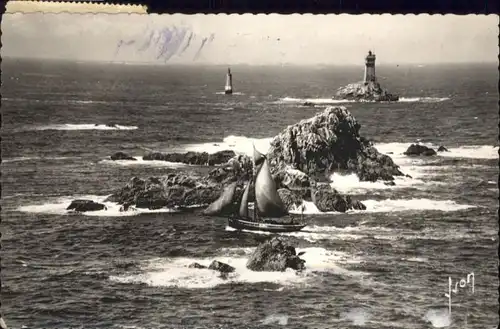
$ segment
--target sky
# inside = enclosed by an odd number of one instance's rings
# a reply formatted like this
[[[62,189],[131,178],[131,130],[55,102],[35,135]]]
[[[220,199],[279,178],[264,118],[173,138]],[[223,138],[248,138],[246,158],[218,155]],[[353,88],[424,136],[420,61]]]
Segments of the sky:
[[[79,61],[93,61],[166,64],[278,65],[283,64],[310,65],[361,65],[368,50],[375,51],[377,58],[377,64],[493,62],[498,62],[498,15],[367,15],[279,15],[275,14],[267,15],[197,15],[81,14],[5,13],[2,20],[2,43],[1,56],[8,57],[63,59]]]

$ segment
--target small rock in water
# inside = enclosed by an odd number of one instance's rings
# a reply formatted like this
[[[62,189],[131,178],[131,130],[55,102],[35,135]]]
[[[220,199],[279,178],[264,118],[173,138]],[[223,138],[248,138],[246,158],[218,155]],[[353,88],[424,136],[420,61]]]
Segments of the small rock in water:
[[[208,267],[209,269],[218,271],[222,273],[231,273],[235,271],[235,268],[227,264],[214,260]]]
[[[404,155],[411,156],[417,156],[421,155],[426,156],[432,156],[437,154],[435,150],[426,146],[418,144],[411,144],[408,148],[404,153]]]
[[[187,267],[190,268],[205,269],[208,267],[203,265],[202,265],[196,262],[195,262],[191,264]]]
[[[107,208],[105,205],[95,202],[91,200],[85,200],[79,199],[81,200],[73,200],[70,205],[65,209],[68,210],[72,210],[76,212],[96,211],[103,210],[107,210]]]
[[[385,184],[383,185],[391,186],[395,186],[396,185],[394,181],[387,181],[383,183]]]
[[[134,158],[123,152],[117,152],[110,156],[111,160],[130,160],[134,161],[138,160]]]
[[[273,237],[273,238],[259,245],[252,254],[248,260],[247,265],[246,263],[247,268],[253,271],[280,271],[282,272],[289,268],[300,271],[305,269],[305,261],[297,256],[294,247],[286,243],[280,237]]]
[[[445,147],[443,146],[439,146],[438,150],[436,151],[441,152],[449,152],[449,150]]]

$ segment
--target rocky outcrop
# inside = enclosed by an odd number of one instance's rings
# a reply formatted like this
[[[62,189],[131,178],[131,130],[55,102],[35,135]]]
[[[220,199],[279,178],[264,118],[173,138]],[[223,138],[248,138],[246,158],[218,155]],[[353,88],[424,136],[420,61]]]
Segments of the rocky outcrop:
[[[294,247],[287,243],[282,238],[274,237],[269,240],[259,245],[254,251],[249,258],[246,265],[247,268],[253,271],[284,271],[288,268],[300,271],[305,269],[305,261],[298,256]]]
[[[197,180],[197,175],[181,174],[170,174],[161,178],[155,177],[151,177],[147,179],[141,179],[137,177],[132,178],[126,186],[109,197],[107,201],[115,202],[126,205],[133,205],[137,208],[159,209],[164,208],[203,206],[215,201],[219,196],[221,190],[220,186],[214,185],[210,185],[208,182]]]
[[[352,83],[338,89],[334,98],[339,99],[353,100],[362,101],[399,101],[399,96],[390,93],[382,88],[378,82],[370,81],[368,82],[362,82]]]
[[[374,181],[379,179],[386,180],[393,180],[395,176],[404,175],[389,156],[379,153],[370,142],[359,135],[360,125],[345,107],[329,107],[310,119],[303,120],[296,124],[289,126],[272,140],[268,156],[274,174],[285,170],[289,166],[319,180],[327,180],[333,171],[340,170],[356,173],[361,180]]]
[[[356,173],[361,181],[371,181],[382,180],[389,184],[394,181],[394,176],[404,175],[389,156],[379,153],[369,141],[359,135],[360,125],[344,107],[329,107],[311,118],[287,127],[273,139],[267,156],[279,193],[289,210],[296,209],[305,200],[313,200],[314,182],[328,181],[333,172]],[[245,184],[252,179],[253,164],[251,158],[245,155],[234,155],[231,150],[226,153],[220,152],[219,162],[233,154],[227,161],[212,169],[205,175],[194,172],[180,172],[161,177],[151,177],[147,179],[132,178],[127,185],[112,195],[108,200],[125,205],[124,210],[131,205],[141,208],[155,209],[165,207],[186,207],[210,204],[218,198],[224,187],[233,182],[237,182],[235,201],[239,199]],[[318,209],[325,211],[345,211],[351,209],[363,209],[363,205],[330,188],[316,193],[315,198]],[[196,159],[191,162],[201,161],[199,157],[189,158],[184,155],[177,160]],[[250,189],[249,202],[254,200],[253,189]]]
[[[404,155],[411,156],[433,156],[437,154],[435,150],[426,146],[419,144],[411,144],[408,148],[404,153]]]
[[[215,260],[209,265],[208,269],[209,269],[221,272],[222,273],[231,273],[235,271],[235,268],[227,264]]]
[[[123,152],[117,152],[110,156],[111,160],[115,160],[113,161],[120,160],[129,160],[136,161],[137,159],[133,157],[132,157],[127,154]]]
[[[155,152],[147,154],[143,156],[143,160],[155,160],[172,162],[188,164],[193,165],[208,165],[212,166],[226,163],[235,156],[234,151],[228,150],[224,150],[211,154],[204,152],[197,152],[175,153],[163,153]]]
[[[92,211],[107,210],[107,207],[103,204],[95,202],[92,200],[88,200],[80,199],[78,200],[73,200],[70,205],[65,209],[67,210],[71,210],[77,212],[85,212]]]

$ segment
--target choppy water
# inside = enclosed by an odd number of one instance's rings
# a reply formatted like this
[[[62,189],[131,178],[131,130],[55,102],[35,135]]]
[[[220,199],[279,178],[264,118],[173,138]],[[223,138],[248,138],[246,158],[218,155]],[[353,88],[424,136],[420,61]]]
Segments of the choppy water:
[[[287,234],[304,254],[309,269],[304,273],[253,273],[244,268],[247,255],[268,235],[229,230],[223,219],[208,219],[192,214],[145,212],[124,216],[111,203],[108,210],[87,215],[67,214],[64,209],[76,196],[90,196],[99,201],[134,176],[147,177],[184,169],[182,165],[159,162],[107,161],[108,155],[121,150],[139,158],[148,149],[161,151],[234,149],[245,153],[253,140],[263,150],[271,137],[287,125],[312,116],[322,108],[300,107],[302,99],[325,104],[336,88],[359,79],[363,68],[232,67],[236,95],[223,96],[224,67],[166,67],[81,64],[49,62],[2,61],[2,311],[8,325],[14,328],[216,328],[434,328],[492,328],[498,324],[498,225],[497,68],[475,65],[411,67],[382,67],[378,69],[383,86],[403,97],[399,103],[384,104],[343,102],[362,125],[362,135],[374,140],[379,151],[389,154],[412,178],[397,178],[397,186],[360,182],[355,175],[332,177],[334,187],[363,201],[369,208],[364,212],[321,214],[309,203],[310,224],[303,232]],[[445,145],[451,152],[427,159],[410,159],[400,154],[416,139],[432,145]],[[225,281],[210,271],[185,268],[193,260],[207,264],[215,258],[235,266],[237,271]],[[448,276],[454,282],[472,272],[475,276],[474,294],[465,288],[452,296],[452,318],[447,315]]]

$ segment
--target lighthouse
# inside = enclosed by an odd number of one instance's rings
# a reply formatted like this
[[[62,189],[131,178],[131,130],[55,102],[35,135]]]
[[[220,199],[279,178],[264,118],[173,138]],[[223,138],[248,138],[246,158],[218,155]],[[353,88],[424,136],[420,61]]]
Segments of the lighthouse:
[[[376,58],[375,54],[370,50],[365,58],[365,66],[364,81],[365,83],[372,82],[376,82],[375,66],[375,62]]]
[[[230,68],[228,68],[228,71],[226,77],[225,94],[232,94],[233,90],[232,85],[232,76]]]

